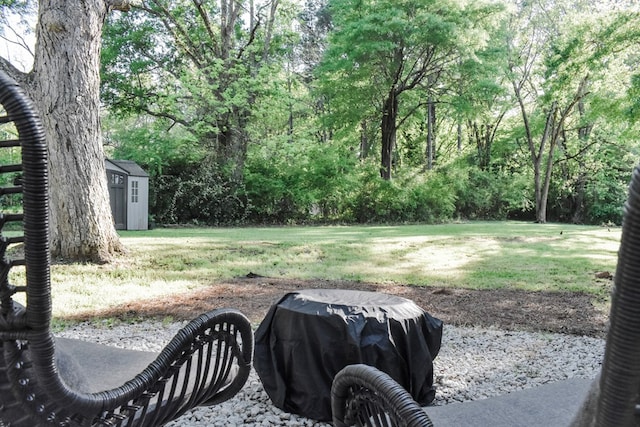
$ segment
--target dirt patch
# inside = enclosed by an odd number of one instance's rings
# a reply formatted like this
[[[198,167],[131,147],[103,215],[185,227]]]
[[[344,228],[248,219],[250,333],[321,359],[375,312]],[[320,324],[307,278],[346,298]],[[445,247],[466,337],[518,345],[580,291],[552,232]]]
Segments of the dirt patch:
[[[595,304],[593,295],[573,292],[530,292],[515,290],[471,290],[368,283],[345,281],[316,280],[310,281],[260,277],[246,277],[213,284],[207,288],[171,297],[130,303],[113,309],[82,314],[73,319],[80,320],[98,317],[110,317],[124,319],[143,317],[162,318],[170,316],[176,319],[192,319],[201,313],[215,308],[226,307],[239,309],[255,324],[261,322],[270,306],[288,292],[308,288],[348,289],[383,292],[411,299],[429,313],[450,325],[495,327],[508,330],[542,331],[604,337],[608,318],[608,303]]]

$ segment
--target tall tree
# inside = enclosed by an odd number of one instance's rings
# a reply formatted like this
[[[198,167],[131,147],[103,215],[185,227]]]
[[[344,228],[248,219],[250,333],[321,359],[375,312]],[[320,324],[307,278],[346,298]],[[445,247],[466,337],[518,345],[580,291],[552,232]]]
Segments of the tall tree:
[[[114,111],[149,115],[168,120],[192,133],[208,151],[207,164],[220,165],[230,170],[236,181],[241,180],[249,139],[248,127],[251,119],[253,106],[268,81],[277,71],[272,68],[274,51],[291,30],[279,26],[278,13],[283,8],[281,0],[256,1],[250,0],[189,1],[145,0],[136,4],[130,13],[112,22],[105,37],[104,74],[104,99]],[[286,2],[284,9],[288,10],[292,6]]]
[[[331,95],[335,113],[341,114],[344,105],[359,112],[358,122],[375,110],[380,124],[381,146],[380,176],[388,180],[392,175],[393,160],[398,128],[406,118],[419,108],[426,108],[428,97],[424,97],[417,104],[401,107],[401,99],[405,93],[418,89],[424,90],[437,83],[437,78],[443,69],[461,58],[470,55],[486,41],[486,29],[491,23],[491,19],[501,7],[484,2],[426,1],[412,0],[408,1],[332,0],[330,6],[335,27],[330,37],[330,44],[326,53],[323,70],[328,73],[325,79],[325,87]],[[433,113],[433,102],[431,105],[429,116]]]
[[[54,255],[73,260],[108,261],[114,253],[121,251],[122,247],[114,227],[110,209],[100,125],[100,101],[99,97],[101,36],[104,20],[111,10],[127,10],[129,6],[127,0],[90,0],[78,3],[61,0],[41,0],[39,4],[33,70],[28,73],[21,72],[8,61],[0,57],[0,66],[22,84],[34,101],[41,115],[47,136],[50,159],[51,233],[52,251]]]
[[[306,0],[304,7],[298,18],[301,38],[300,42],[299,51],[300,60],[303,69],[302,71],[308,84],[311,80],[313,71],[321,61],[324,52],[326,48],[328,32],[331,30],[332,26],[331,18],[328,7],[328,0]]]
[[[493,35],[486,49],[479,51],[473,58],[460,62],[446,77],[449,89],[443,99],[445,104],[450,106],[449,110],[456,121],[457,128],[458,150],[462,149],[462,131],[464,123],[470,145],[475,149],[476,165],[483,170],[489,170],[492,160],[492,149],[504,118],[509,110],[514,107],[513,99],[510,94],[506,70],[507,61],[503,35],[505,28],[501,25]]]
[[[582,161],[582,154],[593,145],[589,137],[593,127],[593,114],[587,112],[592,96],[592,86],[600,86],[610,78],[608,64],[617,56],[623,53],[625,44],[636,37],[637,31],[628,31],[623,35],[616,29],[622,24],[619,19],[610,20],[619,13],[603,10],[598,14],[592,13],[591,2],[573,1],[561,4],[556,1],[537,0],[523,4],[513,22],[513,36],[508,43],[510,51],[509,67],[513,92],[518,104],[523,126],[524,141],[530,156],[534,178],[536,209],[536,221],[543,223],[547,221],[547,207],[554,167],[558,162],[572,160]],[[628,29],[636,27],[634,14],[622,13],[624,22],[632,22]],[[567,147],[572,140],[576,141],[576,154],[571,155]]]

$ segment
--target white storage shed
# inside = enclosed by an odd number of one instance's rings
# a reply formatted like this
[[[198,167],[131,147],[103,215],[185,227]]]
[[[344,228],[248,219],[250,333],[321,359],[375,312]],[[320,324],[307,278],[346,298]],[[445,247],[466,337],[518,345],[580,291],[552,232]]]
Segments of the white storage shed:
[[[105,163],[107,175],[111,207],[116,229],[127,230],[148,230],[149,203],[149,176],[139,165],[132,161],[124,160],[116,160],[106,159]]]

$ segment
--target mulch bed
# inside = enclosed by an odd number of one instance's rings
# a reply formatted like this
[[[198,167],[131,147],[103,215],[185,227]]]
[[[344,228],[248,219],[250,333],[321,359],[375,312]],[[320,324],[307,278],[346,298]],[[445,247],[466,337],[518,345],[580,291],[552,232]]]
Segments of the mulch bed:
[[[240,309],[255,325],[262,320],[270,306],[288,292],[308,288],[350,289],[381,292],[398,295],[412,300],[432,315],[451,325],[493,327],[508,330],[541,331],[599,337],[604,337],[608,319],[607,303],[595,304],[593,295],[575,292],[535,292],[516,290],[477,290],[423,287],[417,286],[322,280],[301,280],[263,277],[250,274],[248,276],[218,283],[213,283],[205,288],[175,296],[129,303],[119,307],[75,316],[72,320],[84,320],[98,317],[127,319],[138,318],[162,318],[171,317],[179,320],[192,319],[201,313],[215,308],[228,307]]]

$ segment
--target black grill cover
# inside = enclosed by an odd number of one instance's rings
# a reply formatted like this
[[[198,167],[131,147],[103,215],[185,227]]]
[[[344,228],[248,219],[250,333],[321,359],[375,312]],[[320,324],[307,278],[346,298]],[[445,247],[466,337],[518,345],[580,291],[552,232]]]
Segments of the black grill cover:
[[[433,360],[440,350],[443,322],[431,316],[410,300],[382,293],[340,290],[312,289],[289,293],[272,306],[256,332],[254,366],[273,404],[284,411],[323,421],[331,420],[330,388],[334,377],[343,367],[351,364],[362,363],[374,366],[388,374],[409,392],[418,403],[424,406],[432,402],[435,396],[433,384]]]

